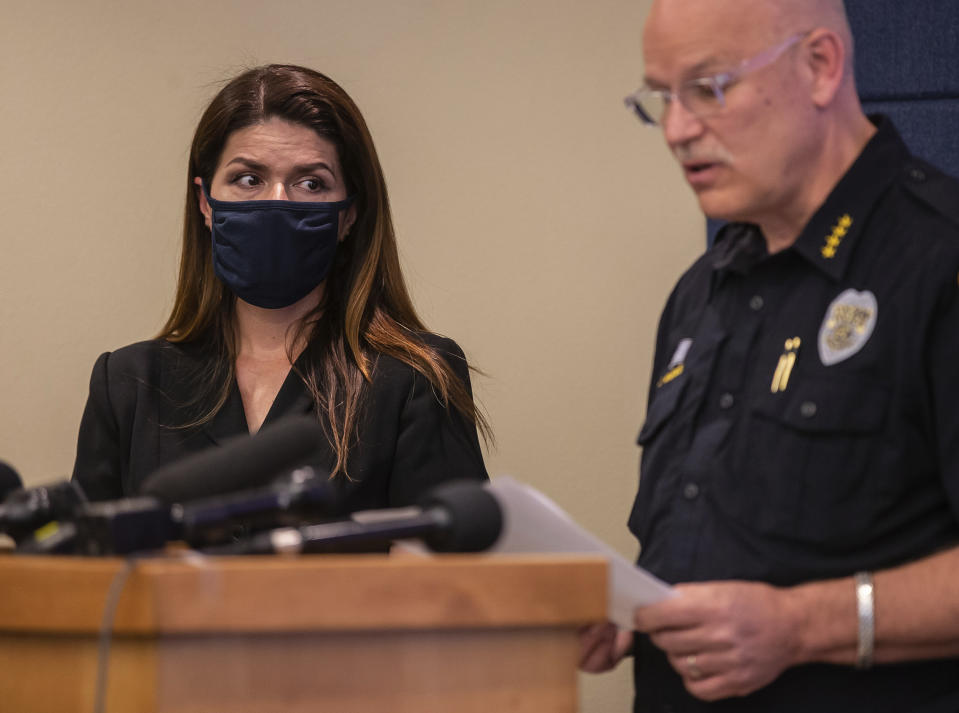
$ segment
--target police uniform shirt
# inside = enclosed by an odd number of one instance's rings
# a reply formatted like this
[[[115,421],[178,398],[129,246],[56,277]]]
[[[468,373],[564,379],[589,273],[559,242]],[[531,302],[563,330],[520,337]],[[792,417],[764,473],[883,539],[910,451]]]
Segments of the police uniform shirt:
[[[628,525],[641,544],[639,564],[668,581],[757,580],[783,586],[893,567],[959,543],[959,262],[959,183],[910,155],[892,125],[880,117],[877,132],[790,249],[769,255],[756,225],[726,225],[717,242],[678,282],[661,317],[646,421],[638,438],[643,450],[640,486]],[[959,710],[959,659],[879,666],[863,673],[850,667],[813,665],[794,668],[754,695],[708,705],[690,697],[660,651],[638,636],[636,711],[869,711],[873,713]]]

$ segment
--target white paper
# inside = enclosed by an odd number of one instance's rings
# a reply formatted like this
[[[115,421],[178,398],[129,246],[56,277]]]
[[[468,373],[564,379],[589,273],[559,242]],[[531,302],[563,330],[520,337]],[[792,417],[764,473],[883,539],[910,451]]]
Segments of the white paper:
[[[486,486],[498,500],[503,514],[503,528],[500,536],[489,552],[508,553],[577,553],[600,554],[609,559],[609,589],[608,618],[622,628],[632,629],[633,610],[637,607],[655,603],[675,595],[675,591],[666,583],[628,561],[614,549],[580,526],[564,511],[543,493],[508,476],[500,476]]]

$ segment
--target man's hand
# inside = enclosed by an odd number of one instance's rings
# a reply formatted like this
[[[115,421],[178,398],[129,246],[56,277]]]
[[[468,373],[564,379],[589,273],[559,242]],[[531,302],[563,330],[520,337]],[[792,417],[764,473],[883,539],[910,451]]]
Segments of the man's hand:
[[[636,610],[635,623],[637,629],[650,635],[652,642],[666,653],[672,666],[682,677],[686,688],[694,696],[709,701],[735,696],[744,696],[772,682],[787,668],[800,662],[801,611],[791,591],[760,583],[742,582],[714,582],[710,583],[676,585],[680,596]]]
[[[608,623],[590,625],[580,630],[580,638],[581,654],[579,666],[581,670],[591,673],[600,673],[613,669],[629,650],[632,645],[633,631],[620,631],[616,625]]]

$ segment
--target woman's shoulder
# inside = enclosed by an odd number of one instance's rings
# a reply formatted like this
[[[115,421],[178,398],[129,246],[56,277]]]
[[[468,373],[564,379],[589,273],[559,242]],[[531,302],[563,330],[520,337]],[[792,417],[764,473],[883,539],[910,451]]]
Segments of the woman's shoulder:
[[[444,360],[460,375],[468,374],[467,360],[463,351],[456,341],[449,337],[426,331],[411,332],[411,338],[426,347]],[[393,374],[398,373],[406,374],[412,378],[418,370],[399,357],[385,353],[379,353],[376,359],[376,372]]]
[[[111,374],[141,376],[152,372],[163,364],[197,360],[201,351],[197,345],[172,343],[164,339],[151,339],[130,344],[102,354],[97,361]]]
[[[189,401],[195,394],[204,376],[205,352],[198,344],[175,344],[162,338],[133,343],[101,354],[93,367],[90,379],[90,402],[95,410],[105,414],[110,413],[114,424],[132,424],[140,412],[146,413],[155,421],[157,409],[176,409],[178,404]]]
[[[430,332],[416,332],[417,336],[422,340],[422,342],[448,359],[452,357],[458,360],[465,362],[466,358],[463,351],[456,341],[448,337]]]

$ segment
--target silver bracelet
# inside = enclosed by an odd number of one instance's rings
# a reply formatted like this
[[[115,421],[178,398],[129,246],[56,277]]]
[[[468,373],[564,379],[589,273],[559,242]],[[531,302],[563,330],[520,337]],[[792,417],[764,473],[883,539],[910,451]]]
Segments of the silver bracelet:
[[[874,586],[872,574],[868,572],[859,572],[854,576],[858,619],[858,631],[856,669],[869,669],[872,665],[875,639],[875,625]]]

